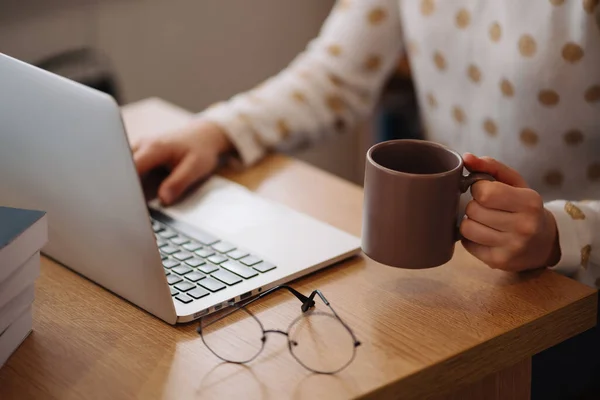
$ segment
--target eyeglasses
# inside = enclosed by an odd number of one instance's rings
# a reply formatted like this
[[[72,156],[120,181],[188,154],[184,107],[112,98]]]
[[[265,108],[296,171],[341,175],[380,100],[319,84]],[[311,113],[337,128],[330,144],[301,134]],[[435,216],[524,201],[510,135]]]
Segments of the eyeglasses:
[[[197,331],[201,336],[204,343],[210,351],[223,361],[239,364],[249,363],[257,357],[265,347],[268,333],[282,334],[287,337],[289,351],[302,366],[312,372],[322,374],[334,374],[346,368],[353,360],[356,354],[356,349],[360,344],[353,332],[341,319],[322,293],[318,290],[313,291],[308,297],[286,285],[275,287],[244,303],[238,304],[231,303],[224,313],[210,322],[206,317],[202,318]],[[250,305],[263,298],[282,289],[287,290],[300,301],[302,314],[293,320],[286,331],[275,329],[265,329],[262,323],[250,310]],[[315,303],[314,298],[318,295],[331,312],[314,311]]]

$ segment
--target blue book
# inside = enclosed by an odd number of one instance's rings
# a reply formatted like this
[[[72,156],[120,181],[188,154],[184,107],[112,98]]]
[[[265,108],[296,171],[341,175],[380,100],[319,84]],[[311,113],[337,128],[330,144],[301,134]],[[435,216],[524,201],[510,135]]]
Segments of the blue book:
[[[0,283],[4,281],[8,276],[22,265],[36,253],[39,252],[46,243],[48,239],[46,212],[41,211],[29,210],[14,208],[0,206]]]

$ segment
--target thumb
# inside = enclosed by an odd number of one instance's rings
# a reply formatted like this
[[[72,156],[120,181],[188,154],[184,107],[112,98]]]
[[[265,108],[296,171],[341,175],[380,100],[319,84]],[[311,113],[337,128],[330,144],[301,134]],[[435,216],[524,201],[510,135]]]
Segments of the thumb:
[[[490,157],[478,157],[470,153],[465,153],[463,156],[465,167],[472,172],[481,172],[490,174],[498,181],[514,187],[527,188],[529,187],[527,183],[517,171]]]
[[[200,159],[194,156],[188,154],[176,165],[169,175],[160,186],[159,189],[158,195],[161,201],[166,205],[173,203],[178,198],[193,184],[206,172],[202,170]]]

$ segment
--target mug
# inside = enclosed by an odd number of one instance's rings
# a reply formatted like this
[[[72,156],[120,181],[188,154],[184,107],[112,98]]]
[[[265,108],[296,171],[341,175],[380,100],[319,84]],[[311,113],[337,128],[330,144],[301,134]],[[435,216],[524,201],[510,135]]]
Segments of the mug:
[[[424,140],[400,139],[381,142],[371,147],[367,152],[364,185],[364,199],[361,247],[365,255],[377,262],[393,267],[413,269],[431,268],[445,264],[452,258],[456,241],[461,239],[458,228],[459,202],[460,196],[479,180],[495,180],[491,175],[476,172],[463,176],[463,159],[458,153],[440,144]]]

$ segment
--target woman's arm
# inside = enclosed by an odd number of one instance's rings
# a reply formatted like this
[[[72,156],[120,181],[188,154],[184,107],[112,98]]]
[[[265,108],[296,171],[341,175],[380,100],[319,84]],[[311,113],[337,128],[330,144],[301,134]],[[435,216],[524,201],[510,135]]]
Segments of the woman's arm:
[[[561,254],[560,261],[553,268],[560,272],[570,275],[574,273],[582,267],[587,268],[592,265],[600,266],[600,201],[586,201],[574,202],[562,200],[556,200],[546,204],[546,208],[552,212],[557,224]]]
[[[325,22],[318,37],[311,41],[307,47],[287,68],[254,89],[237,95],[225,102],[219,103],[199,114],[199,118],[213,123],[221,127],[232,143],[241,162],[247,166],[257,161],[271,148],[287,148],[300,146],[314,141],[327,134],[345,131],[352,127],[371,110],[386,79],[398,60],[402,44],[400,20],[397,0],[339,0]]]

